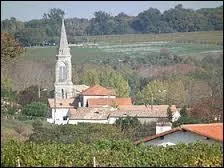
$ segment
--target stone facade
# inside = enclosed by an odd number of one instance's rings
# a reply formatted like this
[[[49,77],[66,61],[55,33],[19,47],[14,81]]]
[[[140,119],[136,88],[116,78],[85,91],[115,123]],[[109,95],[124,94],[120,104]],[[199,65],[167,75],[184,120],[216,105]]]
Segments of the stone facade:
[[[58,55],[56,55],[57,61],[55,71],[56,75],[55,84],[54,82],[55,92],[55,97],[57,98],[61,98],[65,99],[74,97],[74,87],[72,81],[72,71],[71,58],[70,49],[68,45],[67,39],[64,22],[64,18],[62,21],[62,23],[61,34],[59,50],[58,51]]]

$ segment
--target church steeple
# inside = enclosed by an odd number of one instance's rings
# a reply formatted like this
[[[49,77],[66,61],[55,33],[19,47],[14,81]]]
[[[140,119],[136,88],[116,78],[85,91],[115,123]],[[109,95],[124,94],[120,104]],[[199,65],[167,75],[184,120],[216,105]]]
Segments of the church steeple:
[[[58,98],[62,98],[67,99],[65,98],[70,98],[74,97],[72,78],[72,69],[71,58],[70,49],[68,45],[67,37],[65,28],[64,19],[63,17],[62,21],[61,32],[60,43],[59,48],[58,55],[56,55],[57,59],[55,73],[56,73],[55,80],[55,85],[54,83],[55,89],[55,97]]]
[[[65,27],[64,20],[64,16],[62,19],[61,35],[60,42],[59,51],[58,55],[63,55],[70,56],[70,49],[68,45],[67,37]]]

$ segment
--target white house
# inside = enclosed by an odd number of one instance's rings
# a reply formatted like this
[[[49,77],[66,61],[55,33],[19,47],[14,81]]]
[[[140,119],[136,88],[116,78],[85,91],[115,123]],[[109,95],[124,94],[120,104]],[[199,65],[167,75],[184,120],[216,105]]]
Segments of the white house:
[[[51,98],[53,99],[48,99],[48,103],[50,108],[49,110],[50,118],[47,118],[47,121],[51,123],[60,124],[68,124],[68,120],[69,112],[68,114],[69,109],[73,109],[74,107],[74,99],[57,99]]]
[[[135,144],[138,144],[143,143],[147,145],[151,145],[164,146],[174,145],[183,143],[187,144],[190,143],[199,142],[214,143],[218,143],[222,144],[223,142],[223,123],[213,123],[211,124],[191,124],[183,125],[180,127],[176,128],[151,136],[147,137],[142,140],[136,141]]]

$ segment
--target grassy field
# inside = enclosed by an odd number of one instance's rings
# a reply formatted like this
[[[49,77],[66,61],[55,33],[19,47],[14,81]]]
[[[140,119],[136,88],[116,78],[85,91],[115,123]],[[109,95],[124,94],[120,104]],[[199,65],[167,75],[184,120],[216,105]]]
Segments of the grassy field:
[[[2,122],[1,129],[1,141],[4,141],[5,139],[12,138],[18,139],[23,141],[28,139],[29,136],[32,132],[32,122],[33,124],[34,120],[26,120],[22,121],[17,119],[13,119],[12,117],[9,118],[1,117],[1,124]],[[45,120],[43,120],[43,124],[46,128],[47,127],[51,125]]]
[[[167,48],[171,52],[176,54],[180,56],[183,55],[183,56],[196,55],[201,56],[205,55],[210,52],[222,52],[223,48],[222,46],[211,44],[196,44],[192,43],[183,44],[185,43],[167,42],[137,42],[139,43],[126,44],[114,45],[102,44],[97,47],[99,48],[87,48],[71,47],[72,61],[74,63],[87,63],[85,62],[98,63],[107,59],[114,60],[119,60],[127,56],[131,58],[144,57],[148,55],[153,52],[160,52],[160,48]],[[47,61],[54,60],[57,53],[56,47],[52,47],[48,48],[26,48],[25,58],[37,61]]]
[[[122,43],[133,43],[140,42],[167,41],[171,41],[184,42],[203,43],[218,44],[222,45],[223,43],[223,31],[206,31],[202,32],[189,32],[179,33],[181,32],[176,33],[172,33],[154,34],[136,34],[118,35],[114,35],[94,36],[88,36],[88,41],[91,42],[102,43],[100,42],[107,43],[113,43],[117,44]],[[80,40],[87,37],[83,36],[76,36],[75,38],[76,40]]]

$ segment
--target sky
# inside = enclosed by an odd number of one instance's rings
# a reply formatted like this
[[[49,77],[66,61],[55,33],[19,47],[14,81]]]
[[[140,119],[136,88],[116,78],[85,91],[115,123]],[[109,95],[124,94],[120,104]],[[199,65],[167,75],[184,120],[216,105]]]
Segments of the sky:
[[[179,4],[182,4],[184,8],[188,8],[196,10],[202,8],[214,8],[223,5],[223,1],[1,1],[1,20],[10,19],[10,17],[14,17],[18,20],[23,21],[28,21],[34,19],[41,19],[44,13],[48,13],[52,8],[58,8],[62,9],[65,13],[65,18],[75,18],[73,17],[81,18],[85,18],[89,19],[94,17],[94,12],[101,10],[106,12],[114,16],[122,12],[123,12],[131,16],[137,16],[141,12],[150,8],[150,7],[159,9],[162,12],[169,9],[174,7]]]

